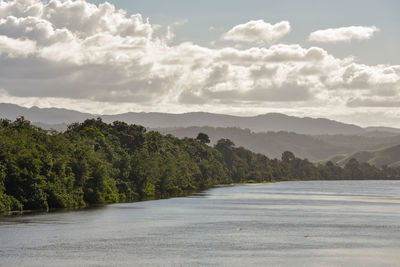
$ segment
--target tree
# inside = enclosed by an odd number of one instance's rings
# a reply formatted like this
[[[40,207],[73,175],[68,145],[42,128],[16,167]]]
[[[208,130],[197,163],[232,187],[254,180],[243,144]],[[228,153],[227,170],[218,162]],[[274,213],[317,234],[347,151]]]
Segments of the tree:
[[[200,132],[197,136],[197,138],[196,139],[205,144],[209,144],[210,143],[210,139],[208,135],[204,133]]]
[[[288,163],[293,162],[295,160],[295,156],[292,152],[288,151],[287,151],[283,152],[283,153],[281,158],[283,162]]]
[[[215,144],[215,148],[221,151],[225,150],[232,151],[234,148],[235,144],[229,139],[220,139],[219,141],[218,139],[216,146]]]
[[[360,164],[359,163],[355,158],[351,158],[346,164],[344,168],[345,179],[349,179],[353,180],[358,179],[362,179],[363,176]]]

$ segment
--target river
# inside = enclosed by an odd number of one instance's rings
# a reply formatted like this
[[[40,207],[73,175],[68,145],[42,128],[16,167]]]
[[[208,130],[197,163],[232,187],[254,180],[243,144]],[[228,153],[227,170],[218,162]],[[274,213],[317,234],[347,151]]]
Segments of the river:
[[[0,266],[400,266],[400,181],[309,181],[305,182],[287,182],[258,185],[243,185],[215,188],[189,197],[124,204],[114,204],[103,207],[76,211],[32,214],[0,218]]]

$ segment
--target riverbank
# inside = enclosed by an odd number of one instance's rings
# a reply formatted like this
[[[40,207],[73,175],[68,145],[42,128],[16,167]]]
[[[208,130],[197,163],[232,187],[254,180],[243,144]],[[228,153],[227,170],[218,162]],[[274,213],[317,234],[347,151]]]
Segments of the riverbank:
[[[12,216],[29,214],[42,213],[67,212],[72,211],[83,210],[95,208],[102,207],[112,204],[134,203],[150,201],[166,199],[186,197],[207,191],[213,188],[219,188],[239,186],[257,186],[261,185],[270,184],[290,182],[296,182],[319,181],[324,182],[347,181],[358,181],[356,180],[306,180],[293,179],[289,180],[284,180],[265,182],[248,182],[238,183],[220,184],[214,185],[210,187],[196,191],[192,191],[177,195],[161,198],[154,197],[152,198],[148,198],[136,201],[122,202],[117,202],[102,204],[96,204],[88,205],[84,207],[72,209],[61,209],[39,210],[34,210],[14,211],[6,213],[0,213],[0,217]],[[400,180],[389,179],[384,181],[400,181]],[[363,181],[375,181],[373,180],[360,180]],[[378,181],[383,181],[381,180],[375,180]]]
[[[255,185],[253,186],[259,185],[275,183],[280,182],[285,182],[283,181],[273,181],[269,182],[253,182],[255,183],[249,182],[239,183],[219,184],[215,185],[196,191],[189,191],[185,193],[162,198],[153,197],[140,200],[136,201],[120,202],[115,202],[103,204],[94,204],[79,208],[63,208],[59,209],[39,210],[34,210],[12,211],[4,213],[0,213],[0,217],[20,215],[38,213],[46,213],[59,212],[72,211],[89,209],[93,208],[106,206],[111,204],[126,203],[133,203],[149,201],[165,199],[184,197],[187,197],[191,195],[199,193],[204,192],[213,188],[217,188],[237,186],[246,186]]]

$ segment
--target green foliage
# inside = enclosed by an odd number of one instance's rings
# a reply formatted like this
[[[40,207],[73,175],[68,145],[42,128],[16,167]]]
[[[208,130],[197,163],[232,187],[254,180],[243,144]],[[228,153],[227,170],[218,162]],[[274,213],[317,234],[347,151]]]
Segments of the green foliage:
[[[299,159],[290,151],[283,152],[282,160],[270,159],[264,155],[254,153],[242,147],[236,147],[230,139],[220,139],[213,148],[208,146],[209,140],[208,135],[200,133],[196,139],[188,138],[179,139],[171,135],[163,135],[157,132],[146,132],[145,127],[118,122],[107,124],[98,119],[93,119],[70,125],[66,133],[48,132],[33,126],[23,118],[19,118],[15,121],[0,120],[0,213],[14,211],[28,210],[73,209],[94,205],[187,195],[188,193],[205,189],[217,184],[253,182],[265,182],[298,179],[399,179],[400,169],[385,167],[378,169],[366,163],[359,164],[356,160],[350,160],[344,169],[330,162],[316,166],[307,160]]]
[[[210,143],[210,139],[208,135],[204,133],[200,132],[197,136],[197,138],[196,139],[203,143],[208,144]]]

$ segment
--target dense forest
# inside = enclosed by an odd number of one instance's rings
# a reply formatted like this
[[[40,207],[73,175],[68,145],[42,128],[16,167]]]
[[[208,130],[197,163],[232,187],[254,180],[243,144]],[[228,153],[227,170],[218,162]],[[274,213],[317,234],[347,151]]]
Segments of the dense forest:
[[[79,123],[71,124],[66,132],[46,131],[34,126],[28,121],[21,117],[14,121],[0,120],[0,213],[5,213],[10,211],[45,210],[64,208],[74,209],[95,205],[119,202],[127,202],[186,195],[192,192],[206,189],[218,184],[253,182],[268,182],[288,180],[317,180],[358,179],[400,179],[400,168],[377,168],[366,163],[361,164],[354,159],[350,160],[343,168],[329,162],[325,164],[315,165],[305,159],[298,158],[290,151],[283,152],[281,159],[270,159],[264,155],[254,153],[242,147],[237,147],[230,139],[220,139],[213,147],[209,145],[210,140],[206,134],[200,133],[197,138],[186,138],[180,139],[171,135],[163,135],[154,131],[147,132],[144,127],[117,121],[111,124],[104,123],[101,119],[92,119]]]

